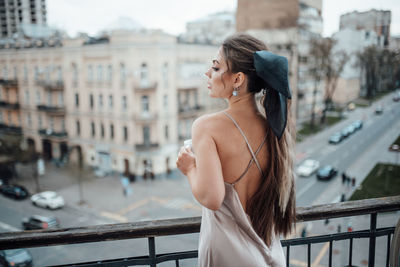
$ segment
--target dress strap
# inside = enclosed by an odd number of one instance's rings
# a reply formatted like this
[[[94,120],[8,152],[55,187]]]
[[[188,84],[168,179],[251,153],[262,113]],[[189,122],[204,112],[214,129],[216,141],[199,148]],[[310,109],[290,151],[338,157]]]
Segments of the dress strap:
[[[252,159],[256,164],[262,176],[263,178],[264,176],[264,174],[257,159],[255,154],[252,149],[247,138],[242,130],[237,123],[233,118],[233,117],[226,112],[224,111],[223,113],[229,118],[230,118],[238,129],[239,131],[242,135],[252,156]],[[264,145],[266,138],[265,136],[263,143]],[[241,179],[243,176],[240,177],[240,178]],[[236,183],[238,180],[235,181],[235,182]],[[251,163],[252,162],[248,163],[251,164]],[[248,167],[249,169],[249,166]],[[246,171],[247,173],[247,170]]]

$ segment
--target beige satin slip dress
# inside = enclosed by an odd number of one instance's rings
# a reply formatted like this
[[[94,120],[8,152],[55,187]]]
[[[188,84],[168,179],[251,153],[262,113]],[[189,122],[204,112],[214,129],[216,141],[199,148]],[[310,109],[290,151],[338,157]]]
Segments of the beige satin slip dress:
[[[252,227],[249,216],[245,213],[234,185],[246,174],[253,162],[255,162],[261,174],[263,175],[262,170],[257,160],[256,156],[267,139],[265,137],[255,154],[253,151],[245,135],[237,123],[229,114],[224,112],[233,122],[240,132],[246,142],[252,158],[243,174],[233,183],[231,184],[225,182],[225,198],[219,210],[215,211],[203,207],[202,212],[202,218],[199,242],[198,267],[237,267],[286,266],[285,258],[279,237],[274,237],[269,248]]]

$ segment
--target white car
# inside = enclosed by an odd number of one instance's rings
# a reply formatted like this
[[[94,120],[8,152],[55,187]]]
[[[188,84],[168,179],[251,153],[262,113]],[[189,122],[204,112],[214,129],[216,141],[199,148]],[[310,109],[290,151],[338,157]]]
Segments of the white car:
[[[306,160],[300,164],[296,171],[298,175],[307,177],[314,173],[319,167],[320,165],[319,161],[311,159],[308,159]]]
[[[62,208],[63,207],[65,203],[63,197],[52,191],[46,191],[36,194],[32,195],[31,200],[33,204],[42,207],[52,209]]]

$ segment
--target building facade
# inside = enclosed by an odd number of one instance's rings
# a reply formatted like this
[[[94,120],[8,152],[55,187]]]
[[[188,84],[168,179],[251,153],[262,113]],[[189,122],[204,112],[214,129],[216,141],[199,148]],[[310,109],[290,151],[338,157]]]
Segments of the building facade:
[[[6,104],[0,107],[0,122],[5,128],[16,127],[23,133],[24,139],[47,159],[51,159],[76,161],[80,152],[85,164],[91,166],[100,173],[118,172],[132,177],[162,175],[176,168],[175,163],[176,155],[182,139],[190,138],[190,129],[192,121],[205,112],[209,112],[215,105],[206,98],[207,91],[204,73],[216,51],[216,46],[179,44],[175,37],[156,30],[142,30],[138,32],[125,30],[115,30],[108,36],[90,39],[83,37],[71,39],[63,39],[59,45],[51,46],[46,45],[26,48],[12,46],[0,48],[0,66],[2,66],[2,76],[0,86],[0,97]]]
[[[237,31],[245,31],[258,37],[266,43],[271,51],[287,57],[289,62],[290,68],[289,76],[292,93],[292,115],[298,125],[311,117],[312,112],[318,114],[322,112],[323,104],[323,83],[315,85],[309,71],[311,62],[309,59],[310,40],[314,38],[321,38],[322,30],[322,0],[292,0],[278,1],[270,0],[266,1],[262,0],[239,0],[237,12]],[[315,95],[313,91],[317,92]]]

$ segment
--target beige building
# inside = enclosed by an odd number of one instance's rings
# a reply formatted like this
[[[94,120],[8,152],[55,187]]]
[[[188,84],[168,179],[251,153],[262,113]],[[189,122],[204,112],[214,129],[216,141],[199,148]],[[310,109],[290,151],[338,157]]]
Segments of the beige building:
[[[321,38],[322,30],[322,0],[286,0],[282,1],[268,0],[238,0],[237,17],[237,31],[245,31],[258,37],[266,43],[271,51],[287,57],[289,62],[290,71],[289,76],[292,93],[292,113],[297,124],[309,120],[313,107],[315,115],[321,114],[323,107],[323,85],[322,83],[317,86],[317,91],[314,104],[313,90],[316,88],[313,79],[309,74],[310,63],[309,56],[309,43],[312,38]]]
[[[77,161],[77,153],[82,153],[85,164],[97,169],[98,174],[117,172],[132,176],[162,175],[176,168],[175,161],[178,149],[182,139],[189,138],[191,124],[199,115],[212,109],[216,105],[206,97],[207,91],[204,73],[217,49],[213,46],[178,44],[175,37],[156,30],[129,31],[125,30],[116,30],[111,35],[100,38],[85,38],[65,39],[58,45],[49,46],[48,43],[35,47],[17,49],[11,46],[0,49],[0,64],[2,71],[0,90],[1,103],[6,102],[0,108],[0,117],[3,128],[18,127],[23,133],[24,139],[47,159],[58,159],[69,158],[73,161]]]

